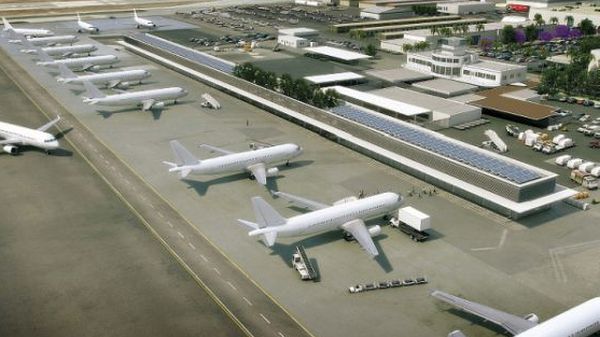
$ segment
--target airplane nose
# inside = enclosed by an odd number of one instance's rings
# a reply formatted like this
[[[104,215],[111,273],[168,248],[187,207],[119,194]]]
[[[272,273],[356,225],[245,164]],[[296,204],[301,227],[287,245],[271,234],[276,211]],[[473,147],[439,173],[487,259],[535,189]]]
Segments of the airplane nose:
[[[297,146],[296,152],[297,151],[298,153],[302,153],[303,152],[303,148],[301,146]]]

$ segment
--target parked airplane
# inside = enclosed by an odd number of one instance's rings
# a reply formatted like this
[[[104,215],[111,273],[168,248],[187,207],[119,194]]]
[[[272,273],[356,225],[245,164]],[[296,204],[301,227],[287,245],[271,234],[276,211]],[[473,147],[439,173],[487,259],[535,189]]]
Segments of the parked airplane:
[[[38,48],[34,47],[31,43],[24,38],[22,38],[22,43],[25,48],[20,50],[21,52],[29,54],[37,54],[40,50],[49,56],[65,57],[69,57],[75,55],[88,54],[88,57],[92,52],[97,50],[96,46],[92,44],[82,44],[76,45],[58,46]]]
[[[295,144],[286,144],[276,145],[238,153],[233,152],[205,144],[200,145],[200,146],[222,154],[222,156],[203,160],[199,160],[175,139],[170,142],[172,150],[179,163],[163,162],[171,167],[168,172],[179,172],[181,177],[184,178],[190,173],[210,175],[237,172],[249,172],[256,181],[262,185],[266,185],[268,177],[276,176],[280,170],[276,167],[268,167],[277,163],[286,163],[303,152],[303,148]]]
[[[76,69],[81,71],[90,70],[97,70],[101,68],[101,66],[108,66],[112,67],[112,64],[119,62],[118,56],[112,55],[106,55],[92,56],[76,58],[71,58],[61,59],[55,60],[51,58],[42,50],[38,50],[38,54],[42,60],[36,64],[45,66],[58,67],[58,65],[63,64],[68,67]]]
[[[74,35],[56,35],[58,36],[36,37],[26,38],[28,42],[35,46],[54,46],[58,44],[71,44],[78,41],[78,37]],[[22,43],[22,39],[13,39],[8,42],[15,43]]]
[[[133,9],[134,17],[135,23],[136,21],[137,27],[138,29],[143,27],[153,29],[157,27],[157,25],[150,20],[138,17],[137,13],[135,9]]]
[[[251,198],[257,223],[250,222],[242,219],[237,219],[240,223],[251,228],[249,236],[261,235],[266,245],[270,247],[274,245],[277,236],[288,237],[303,236],[328,231],[341,229],[351,233],[364,250],[372,257],[376,257],[379,253],[371,237],[381,234],[381,228],[377,225],[367,228],[364,221],[374,218],[390,214],[399,208],[403,201],[403,197],[395,193],[387,192],[360,199],[354,197],[346,198],[329,205],[281,192],[272,192],[276,195],[291,202],[297,206],[310,209],[312,212],[288,218],[283,217],[265,201],[259,196]]]
[[[81,14],[77,13],[77,23],[79,27],[78,32],[80,33],[84,32],[97,33],[100,31],[99,28],[93,25],[88,23],[81,20],[80,15]]]
[[[3,31],[12,34],[19,34],[21,35],[35,37],[50,36],[54,34],[52,31],[45,29],[20,28],[14,28],[3,16],[2,19],[4,26]]]
[[[102,92],[90,82],[83,82],[86,89],[86,96],[83,101],[91,105],[99,105],[112,106],[129,105],[134,104],[142,107],[142,111],[145,111],[153,109],[162,109],[166,105],[165,100],[173,100],[174,105],[178,99],[185,96],[189,93],[185,89],[178,87],[173,87],[147,90],[132,92],[126,92],[110,95],[106,95]]]
[[[75,74],[63,64],[59,64],[60,76],[56,78],[59,83],[70,83],[83,84],[83,82],[98,83],[105,85],[108,88],[113,88],[126,89],[131,85],[131,81],[137,81],[141,84],[143,79],[150,77],[152,75],[149,71],[141,69],[136,69],[120,71],[101,73],[91,74],[79,76]]]
[[[59,143],[56,137],[46,132],[44,132],[57,123],[61,119],[58,116],[57,118],[36,129],[32,129],[4,122],[0,122],[0,137],[4,138],[4,140],[0,140],[0,145],[3,151],[14,155],[18,153],[18,146],[32,146],[44,149],[47,153],[59,147]]]
[[[532,313],[522,318],[514,315],[473,302],[436,290],[431,294],[436,298],[449,304],[500,326],[505,329],[514,336],[521,337],[583,337],[590,336],[600,331],[600,298],[596,297],[570,309],[542,323],[538,324],[539,320],[538,316]],[[461,331],[455,330],[448,335],[448,337],[466,337]]]

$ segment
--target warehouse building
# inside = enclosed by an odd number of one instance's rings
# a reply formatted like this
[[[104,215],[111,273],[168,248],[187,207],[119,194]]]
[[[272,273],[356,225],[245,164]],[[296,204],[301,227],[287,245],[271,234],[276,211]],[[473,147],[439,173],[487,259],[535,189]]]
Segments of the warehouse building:
[[[462,95],[473,92],[479,88],[473,85],[441,78],[437,78],[432,80],[417,82],[411,85],[414,87],[433,94],[444,97],[450,97],[455,96]]]
[[[445,2],[436,4],[437,11],[441,13],[452,14],[464,15],[484,13],[492,12],[496,9],[494,3],[489,2],[477,1],[467,1],[463,2]]]
[[[382,97],[395,100],[425,109],[431,111],[427,125],[436,129],[443,128],[448,128],[457,125],[481,119],[481,108],[476,106],[452,101],[439,97],[411,90],[398,87],[390,87],[382,89],[371,91],[369,93]]]
[[[410,15],[414,14],[412,8],[406,7],[390,7],[376,6],[363,9],[360,13],[360,17],[362,18],[378,20],[387,20],[410,16]]]
[[[339,73],[327,74],[308,76],[304,77],[304,79],[311,83],[320,87],[328,86],[341,85],[354,85],[359,84],[365,82],[365,78],[361,75],[353,72],[341,72]]]
[[[454,15],[447,15],[449,16],[425,17],[419,17],[400,19],[385,20],[369,21],[353,22],[337,24],[332,25],[331,28],[332,31],[338,33],[343,33],[348,32],[353,29],[358,29],[363,28],[394,25],[410,24],[428,22],[458,20],[462,17]]]
[[[406,67],[410,69],[423,72],[438,77],[450,79],[483,87],[495,87],[516,82],[522,82],[526,80],[526,67],[508,63],[489,61],[480,61],[477,54],[466,52],[466,40],[463,38],[452,37],[440,39],[441,48],[437,50],[424,52],[408,53]]]
[[[310,46],[310,42],[308,39],[301,37],[290,35],[279,35],[277,41],[281,46],[293,48],[305,48]]]

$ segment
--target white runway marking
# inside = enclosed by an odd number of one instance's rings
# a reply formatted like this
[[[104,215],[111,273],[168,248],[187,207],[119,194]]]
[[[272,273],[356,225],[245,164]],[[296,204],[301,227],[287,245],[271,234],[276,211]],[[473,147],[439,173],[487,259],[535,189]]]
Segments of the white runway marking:
[[[189,245],[191,249],[196,250],[196,248],[192,243],[188,243],[188,245]]]
[[[171,229],[172,228],[174,227],[172,223],[169,221],[167,221],[167,223]]]
[[[271,323],[261,312],[260,315],[267,324],[271,324]]]
[[[250,306],[254,305],[252,303],[252,302],[249,301],[246,297],[242,296],[243,300]]]
[[[227,283],[232,289],[237,291],[237,288],[229,281],[227,281]]]
[[[502,235],[499,242],[497,246],[490,247],[472,248],[471,247],[471,251],[487,251],[499,249],[503,247],[507,238],[508,232],[507,228],[506,230],[505,228],[502,233]]]
[[[200,254],[200,257],[206,262],[208,262],[208,260],[204,255]]]
[[[158,217],[164,218],[164,216],[161,212],[157,212],[157,214],[160,216]]]
[[[215,267],[212,269],[219,275],[221,275],[221,272]]]
[[[281,337],[285,337],[285,335],[283,333],[279,332],[278,331],[278,335]]]
[[[180,232],[178,230],[177,234],[182,238],[180,239],[185,239],[184,235]]]

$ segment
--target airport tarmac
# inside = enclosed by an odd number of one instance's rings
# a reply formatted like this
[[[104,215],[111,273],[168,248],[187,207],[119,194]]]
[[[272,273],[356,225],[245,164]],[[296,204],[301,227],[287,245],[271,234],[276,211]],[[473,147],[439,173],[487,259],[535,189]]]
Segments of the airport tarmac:
[[[71,146],[63,137],[61,141],[62,149],[51,156],[32,148],[22,148],[22,154],[13,157],[5,153],[0,154],[2,170],[0,201],[2,208],[0,212],[0,299],[0,336],[129,336],[133,335],[154,336],[245,336],[242,332],[195,282],[185,270],[151,237],[143,225]],[[0,70],[0,120],[30,127],[38,127],[49,121]],[[50,132],[57,133],[53,127]]]
[[[368,194],[390,190],[406,193],[414,188],[432,188],[424,183],[320,137],[302,128],[157,65],[150,66],[153,76],[145,87],[180,85],[191,92],[180,105],[170,106],[157,118],[135,109],[120,109],[119,113],[98,113],[97,108],[84,105],[74,94],[80,92],[75,86],[63,87],[26,58],[16,60],[75,116],[214,244],[316,336],[443,336],[457,327],[472,336],[494,336],[496,332],[451,311],[428,296],[430,291],[437,288],[520,315],[535,311],[543,320],[596,295],[595,281],[600,275],[595,256],[600,248],[600,241],[593,240],[600,232],[593,224],[599,222],[598,213],[582,212],[562,204],[548,212],[516,222],[511,221],[442,191],[438,195],[407,198],[407,203],[431,215],[434,229],[431,241],[418,244],[391,228],[384,228],[384,235],[375,240],[383,256],[372,262],[356,244],[344,241],[339,233],[330,233],[307,238],[283,240],[272,250],[246,235],[247,230],[236,224],[236,218],[254,219],[249,198],[261,194],[287,217],[297,213],[280,200],[271,200],[267,191],[242,175],[207,177],[191,177],[183,181],[167,173],[160,161],[173,159],[167,141],[178,138],[201,158],[211,155],[195,147],[198,143],[207,143],[237,151],[246,150],[248,143],[256,141],[271,143],[294,142],[304,147],[304,153],[268,187],[326,202],[332,202],[363,190]],[[426,286],[384,290],[354,295],[347,294],[347,287],[358,283],[426,275],[431,283]],[[321,283],[303,283],[289,266],[292,251],[296,243],[303,243],[310,257],[316,259],[322,278]],[[222,103],[222,110],[210,110],[199,107],[200,95],[206,91]],[[127,53],[120,48],[117,52],[127,67],[151,62]],[[11,46],[8,52],[14,56],[19,52]]]

